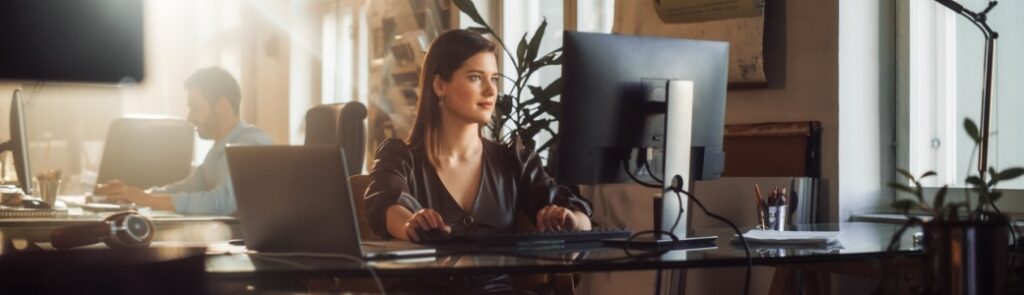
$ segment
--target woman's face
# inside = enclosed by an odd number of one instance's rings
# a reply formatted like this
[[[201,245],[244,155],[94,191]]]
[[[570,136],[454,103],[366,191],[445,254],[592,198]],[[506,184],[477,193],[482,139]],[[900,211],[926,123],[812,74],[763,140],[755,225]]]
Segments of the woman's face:
[[[472,123],[486,124],[490,122],[497,96],[497,84],[499,77],[496,61],[496,56],[491,52],[483,52],[475,55],[465,61],[453,74],[450,81],[445,81],[439,76],[434,76],[434,90],[441,101],[442,116],[452,116],[456,119]]]

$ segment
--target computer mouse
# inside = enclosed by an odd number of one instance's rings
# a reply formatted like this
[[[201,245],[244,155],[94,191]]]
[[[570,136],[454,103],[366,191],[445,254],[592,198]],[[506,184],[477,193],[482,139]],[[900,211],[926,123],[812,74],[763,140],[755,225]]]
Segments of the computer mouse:
[[[429,229],[431,230],[421,231],[418,232],[421,242],[427,242],[440,241],[451,240],[451,234],[445,230],[439,229]]]
[[[37,209],[51,209],[50,205],[42,201],[33,199],[23,199],[21,203],[22,208]]]

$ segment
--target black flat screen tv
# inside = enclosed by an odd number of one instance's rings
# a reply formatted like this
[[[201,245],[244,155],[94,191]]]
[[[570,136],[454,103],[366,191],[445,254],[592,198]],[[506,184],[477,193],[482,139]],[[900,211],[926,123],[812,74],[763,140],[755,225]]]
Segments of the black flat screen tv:
[[[0,0],[0,47],[0,80],[80,82],[91,83],[118,83],[124,81],[142,81],[144,72],[143,35],[143,0]]]

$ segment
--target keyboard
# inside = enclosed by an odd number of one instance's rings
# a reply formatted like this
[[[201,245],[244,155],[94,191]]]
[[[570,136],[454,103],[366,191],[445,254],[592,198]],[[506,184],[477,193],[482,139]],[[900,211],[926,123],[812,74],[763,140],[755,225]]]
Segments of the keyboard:
[[[471,244],[492,246],[532,244],[566,243],[583,242],[598,242],[609,239],[624,239],[629,237],[632,233],[630,230],[616,228],[608,229],[597,228],[592,230],[570,231],[532,232],[522,232],[466,235],[455,234],[450,236],[438,237],[431,239],[425,239],[420,243],[432,245],[461,244]]]

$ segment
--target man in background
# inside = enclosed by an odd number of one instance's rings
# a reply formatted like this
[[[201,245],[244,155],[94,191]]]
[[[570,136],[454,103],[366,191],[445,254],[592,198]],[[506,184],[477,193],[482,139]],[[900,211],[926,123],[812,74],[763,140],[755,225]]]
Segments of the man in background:
[[[94,193],[115,201],[133,203],[139,206],[150,207],[155,210],[174,211],[183,214],[230,215],[234,213],[237,207],[231,182],[225,151],[226,145],[271,145],[270,137],[260,129],[241,121],[239,113],[240,103],[240,88],[238,83],[230,73],[218,67],[209,67],[197,71],[186,79],[185,86],[189,111],[188,118],[189,122],[194,125],[200,138],[215,141],[202,163],[184,180],[167,186],[151,188],[147,190],[123,184],[117,180],[98,185]]]

